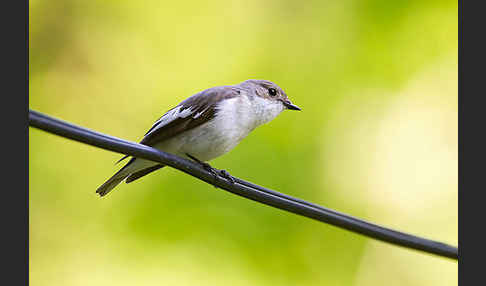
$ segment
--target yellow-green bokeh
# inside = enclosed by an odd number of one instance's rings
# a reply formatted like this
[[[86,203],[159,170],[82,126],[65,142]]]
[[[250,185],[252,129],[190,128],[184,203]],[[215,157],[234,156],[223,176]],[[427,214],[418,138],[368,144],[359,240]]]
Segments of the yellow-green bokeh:
[[[232,151],[210,163],[252,182],[396,229],[457,245],[457,82],[458,10],[456,1],[180,1],[119,1],[31,0],[29,20],[29,108],[123,139],[138,141],[159,116],[185,98],[201,90],[217,85],[234,84],[250,78],[268,79],[280,85],[303,112],[284,112],[272,122],[258,128]],[[120,167],[113,163],[122,156],[30,128],[29,133],[29,270],[31,285],[457,285],[457,262],[370,240],[359,235],[234,196],[168,167],[131,184],[122,184],[102,200],[93,191]]]

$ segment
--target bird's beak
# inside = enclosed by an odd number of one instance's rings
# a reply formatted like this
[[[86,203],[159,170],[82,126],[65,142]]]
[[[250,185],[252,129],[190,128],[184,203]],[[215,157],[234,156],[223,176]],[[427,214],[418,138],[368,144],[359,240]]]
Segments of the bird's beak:
[[[290,110],[295,110],[299,111],[302,109],[297,106],[291,103],[290,100],[284,100],[282,101],[285,107]]]

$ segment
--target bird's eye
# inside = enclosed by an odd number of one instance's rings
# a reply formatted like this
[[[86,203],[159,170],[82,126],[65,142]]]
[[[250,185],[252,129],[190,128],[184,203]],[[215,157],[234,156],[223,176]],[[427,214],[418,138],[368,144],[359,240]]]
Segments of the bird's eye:
[[[269,88],[268,91],[270,96],[276,96],[277,92],[276,89],[272,88]]]

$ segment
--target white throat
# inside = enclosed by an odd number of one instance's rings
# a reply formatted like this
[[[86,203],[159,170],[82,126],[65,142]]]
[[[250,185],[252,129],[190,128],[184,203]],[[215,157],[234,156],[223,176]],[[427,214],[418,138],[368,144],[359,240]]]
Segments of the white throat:
[[[269,100],[258,96],[249,96],[242,94],[241,96],[225,100],[218,105],[217,120],[224,122],[224,125],[228,125],[228,129],[235,129],[240,131],[247,134],[257,127],[272,120],[284,110],[284,106],[281,102]]]
[[[278,101],[266,99],[258,96],[254,96],[252,101],[250,100],[255,116],[256,123],[259,125],[266,123],[272,120],[281,113],[285,109],[282,103]]]

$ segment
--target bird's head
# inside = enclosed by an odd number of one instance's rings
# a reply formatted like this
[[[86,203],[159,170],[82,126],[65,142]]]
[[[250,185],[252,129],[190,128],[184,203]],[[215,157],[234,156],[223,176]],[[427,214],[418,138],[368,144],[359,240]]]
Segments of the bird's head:
[[[252,92],[257,96],[267,100],[277,102],[283,105],[285,109],[291,110],[295,110],[300,111],[301,109],[297,106],[292,103],[288,98],[286,93],[276,84],[267,80],[263,80],[251,79],[243,82],[239,85],[248,89]]]

